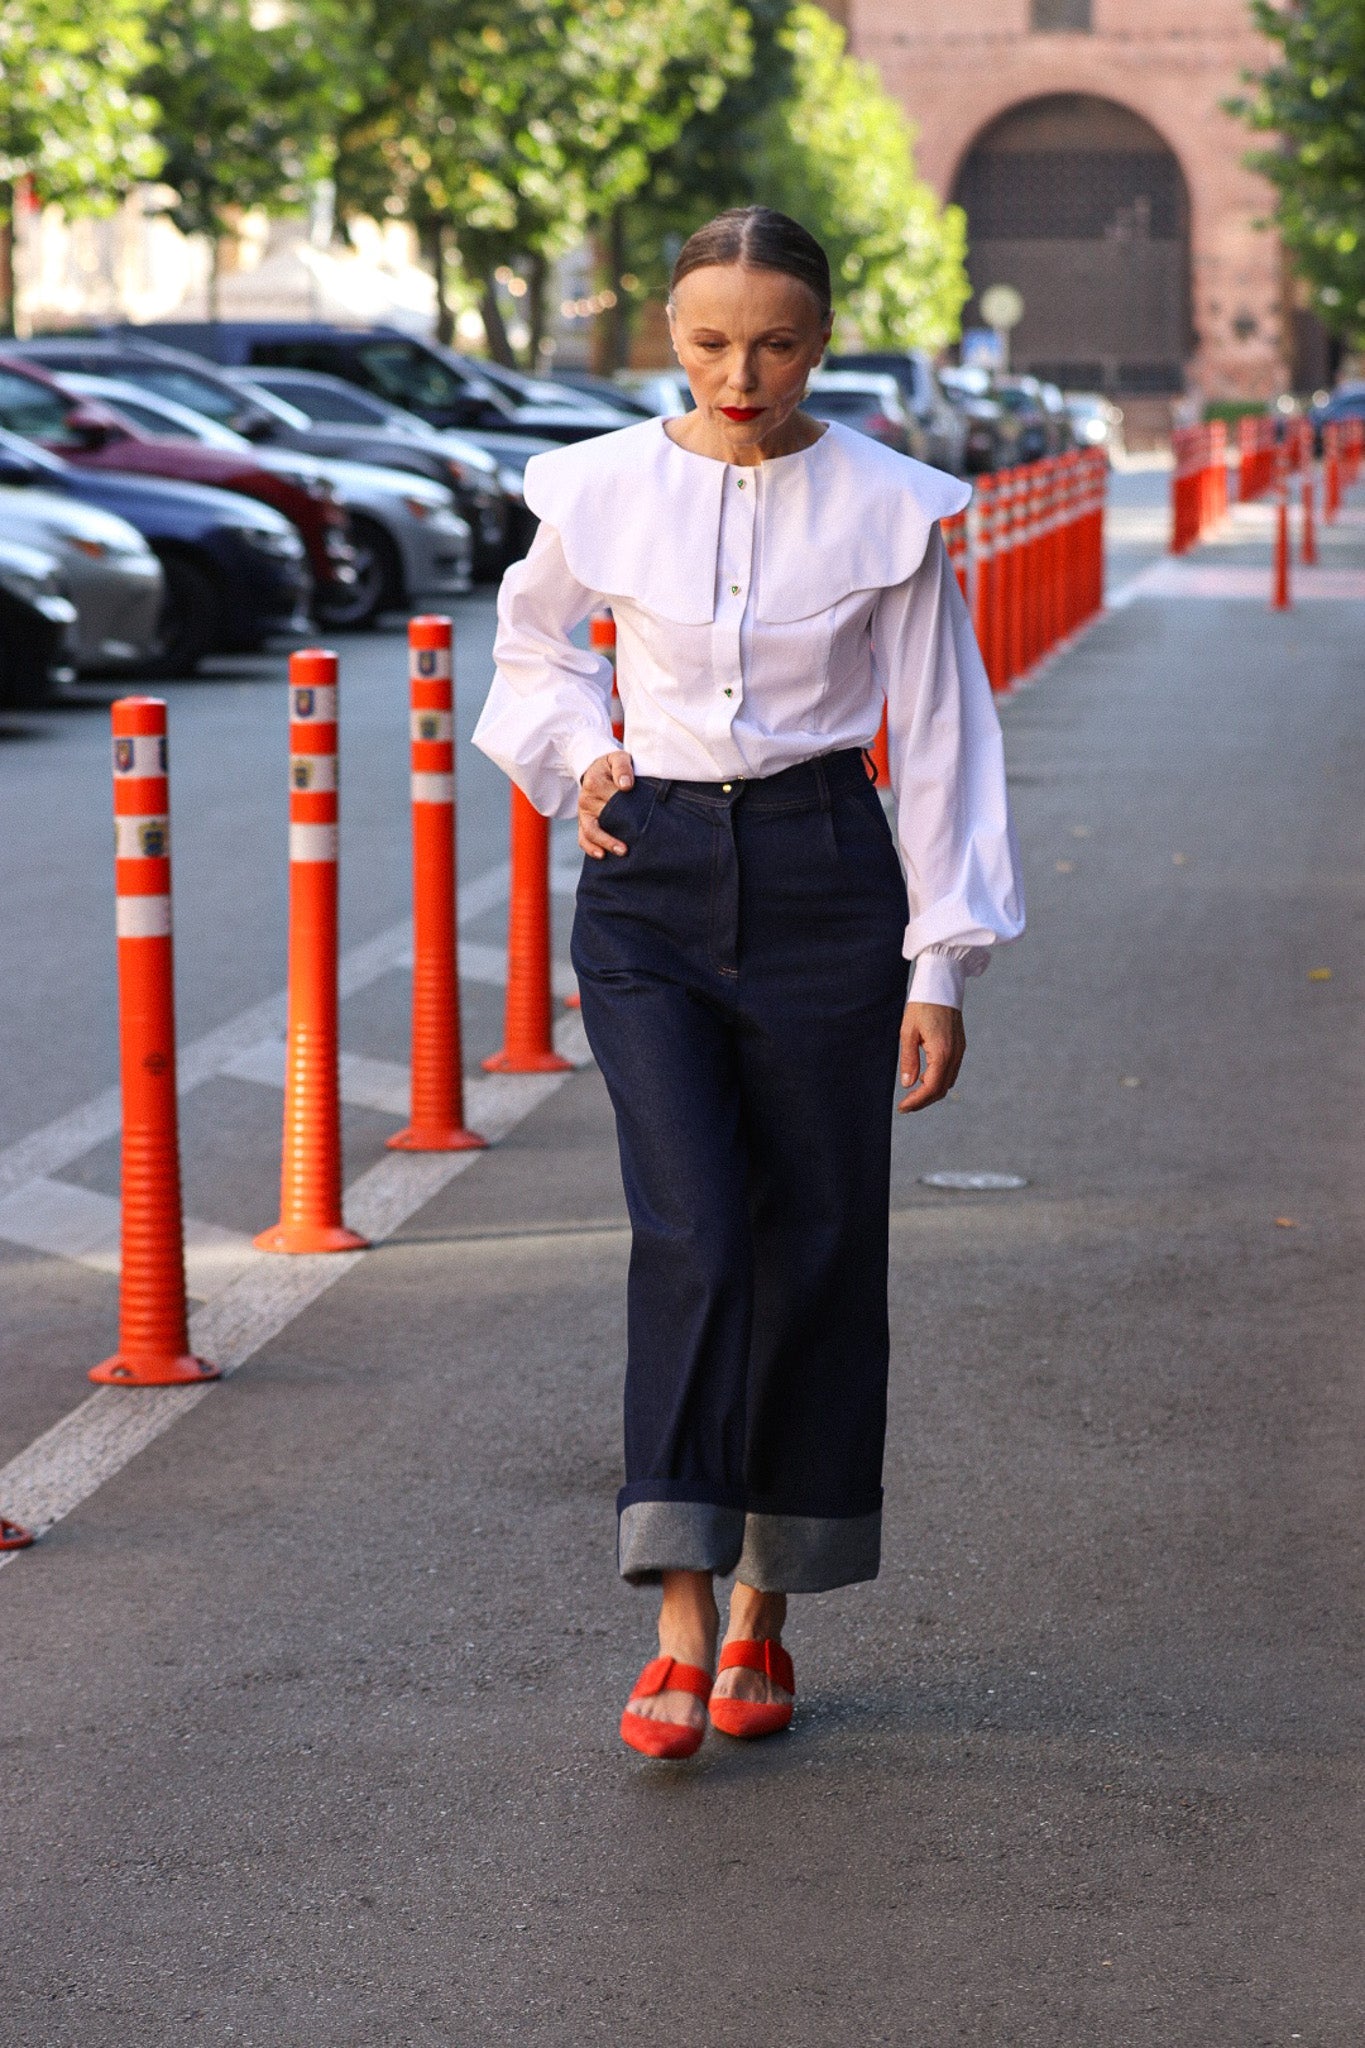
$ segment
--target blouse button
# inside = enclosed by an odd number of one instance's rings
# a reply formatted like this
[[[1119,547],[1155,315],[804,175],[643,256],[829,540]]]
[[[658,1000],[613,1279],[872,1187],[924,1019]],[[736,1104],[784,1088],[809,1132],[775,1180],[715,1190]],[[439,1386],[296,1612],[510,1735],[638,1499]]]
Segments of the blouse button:
[[[730,587],[730,591],[733,596],[739,594],[741,586],[737,583],[733,583]]]
[[[743,490],[746,486],[746,480],[742,478],[737,480],[737,488]]]

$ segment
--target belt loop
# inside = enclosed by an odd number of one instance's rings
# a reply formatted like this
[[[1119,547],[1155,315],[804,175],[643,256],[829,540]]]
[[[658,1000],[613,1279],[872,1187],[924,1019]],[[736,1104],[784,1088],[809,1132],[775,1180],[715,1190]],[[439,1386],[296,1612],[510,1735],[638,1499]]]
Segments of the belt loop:
[[[656,793],[656,801],[667,802],[674,787],[674,781],[670,779],[664,779],[659,782]]]
[[[821,811],[828,812],[831,808],[829,784],[824,758],[819,756],[814,763],[820,799]]]

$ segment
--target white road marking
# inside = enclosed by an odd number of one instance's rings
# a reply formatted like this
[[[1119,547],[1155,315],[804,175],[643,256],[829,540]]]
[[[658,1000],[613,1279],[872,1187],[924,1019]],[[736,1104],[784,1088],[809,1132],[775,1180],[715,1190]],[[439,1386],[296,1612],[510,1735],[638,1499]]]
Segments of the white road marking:
[[[69,1514],[140,1452],[213,1391],[214,1383],[182,1389],[100,1389],[0,1469],[0,1510],[39,1535]],[[190,1346],[230,1375],[364,1258],[366,1253],[290,1258],[253,1253],[242,1270],[190,1319]],[[485,1155],[481,1153],[423,1154],[388,1153],[346,1190],[345,1211],[350,1224],[377,1244],[390,1236],[442,1188]],[[503,1137],[563,1084],[564,1074],[489,1077],[467,1084],[467,1112],[473,1125],[493,1140]],[[580,1067],[590,1060],[580,1018],[570,1013],[559,1020],[554,1034],[559,1051]],[[0,1568],[29,1553],[0,1553]]]

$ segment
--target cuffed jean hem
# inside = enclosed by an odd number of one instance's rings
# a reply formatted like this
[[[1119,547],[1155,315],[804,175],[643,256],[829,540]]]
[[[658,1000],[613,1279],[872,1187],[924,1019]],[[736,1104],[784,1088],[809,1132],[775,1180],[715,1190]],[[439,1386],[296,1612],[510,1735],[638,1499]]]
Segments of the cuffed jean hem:
[[[661,1500],[630,1503],[620,1510],[618,1521],[618,1564],[621,1576],[636,1586],[657,1582],[663,1570],[695,1570],[730,1575],[744,1547],[746,1518],[742,1509],[688,1501]]]
[[[664,1570],[695,1570],[736,1577],[760,1591],[814,1593],[877,1577],[879,1571],[881,1512],[851,1517],[818,1517],[746,1513],[738,1509],[694,1502],[646,1501],[632,1503],[621,1509],[618,1526],[618,1562],[621,1576],[634,1585],[656,1584]]]

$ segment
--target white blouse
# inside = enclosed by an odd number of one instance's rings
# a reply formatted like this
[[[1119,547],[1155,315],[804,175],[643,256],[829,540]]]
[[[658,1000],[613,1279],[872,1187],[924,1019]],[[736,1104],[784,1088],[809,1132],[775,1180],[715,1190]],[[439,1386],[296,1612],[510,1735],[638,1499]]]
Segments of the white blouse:
[[[742,468],[685,451],[654,420],[533,458],[525,472],[526,501],[542,522],[529,555],[508,570],[500,589],[495,679],[473,738],[546,816],[573,817],[582,773],[612,747],[610,662],[574,646],[568,635],[596,606],[610,604],[617,626],[617,684],[626,722],[624,744],[639,775],[713,781],[766,776],[823,754],[873,745],[886,703],[895,824],[910,900],[904,954],[915,961],[911,998],[960,1008],[965,977],[985,971],[991,945],[1018,937],[1025,921],[1017,854],[1009,818],[1000,728],[974,634],[936,522],[967,505],[970,487],[834,423],[809,449]]]

